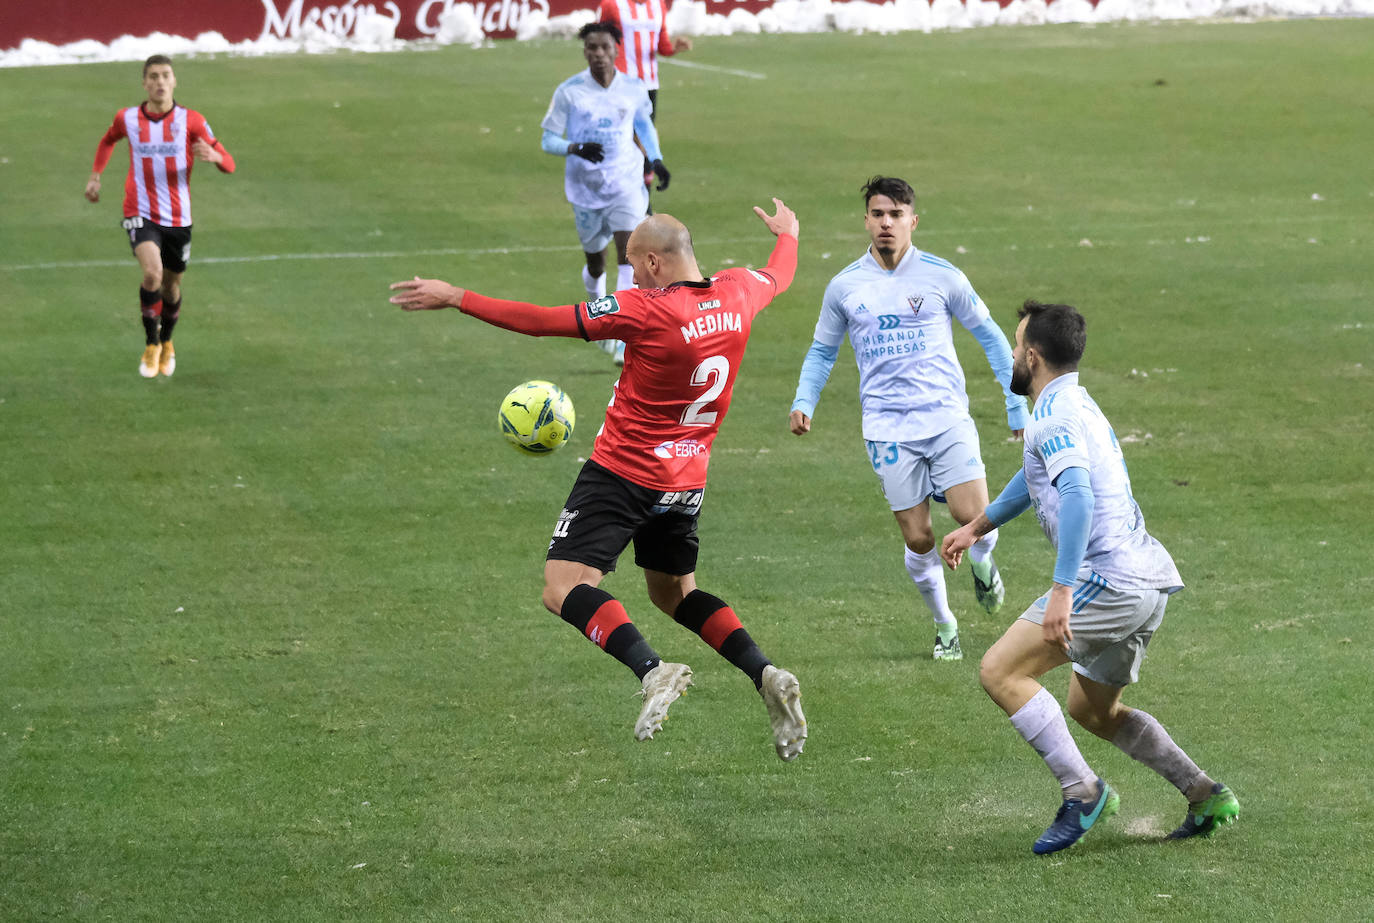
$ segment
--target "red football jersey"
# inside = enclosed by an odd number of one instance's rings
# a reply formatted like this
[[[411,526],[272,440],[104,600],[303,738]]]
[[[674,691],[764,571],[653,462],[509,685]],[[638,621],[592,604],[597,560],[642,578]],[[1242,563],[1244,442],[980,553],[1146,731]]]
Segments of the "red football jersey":
[[[591,457],[595,462],[638,485],[667,491],[701,488],[706,482],[711,446],[730,405],[733,388],[755,316],[778,294],[778,281],[766,270],[730,269],[700,283],[680,282],[663,289],[623,290],[577,306],[577,320],[587,340],[618,339],[626,342],[625,363]]]
[[[730,269],[701,282],[679,282],[662,289],[619,291],[591,302],[551,307],[493,298],[464,289],[458,307],[463,312],[493,325],[528,335],[578,337],[590,340],[618,339],[626,342],[625,363],[591,457],[600,465],[640,486],[667,491],[704,488],[712,443],[729,406],[736,376],[756,314],[792,283],[797,265],[797,238],[781,234],[763,270]]]

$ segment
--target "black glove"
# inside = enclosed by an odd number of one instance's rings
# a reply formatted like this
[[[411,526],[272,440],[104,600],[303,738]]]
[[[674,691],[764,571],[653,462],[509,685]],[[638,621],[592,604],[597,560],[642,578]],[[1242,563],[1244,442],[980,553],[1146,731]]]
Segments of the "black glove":
[[[660,182],[655,188],[658,191],[664,191],[668,187],[670,179],[670,174],[662,160],[654,160],[651,165],[651,169]]]
[[[592,163],[600,163],[604,158],[604,152],[601,144],[594,142],[589,142],[585,143],[572,143],[569,153],[572,155],[578,156]]]

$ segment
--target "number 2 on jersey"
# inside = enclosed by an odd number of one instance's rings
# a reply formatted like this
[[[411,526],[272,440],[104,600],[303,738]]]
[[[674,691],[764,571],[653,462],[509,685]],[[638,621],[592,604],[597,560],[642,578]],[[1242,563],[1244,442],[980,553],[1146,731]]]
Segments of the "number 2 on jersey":
[[[718,415],[714,410],[707,411],[703,409],[724,392],[729,374],[729,363],[726,357],[718,355],[706,358],[693,370],[690,383],[694,387],[710,386],[699,397],[685,408],[680,420],[682,425],[691,426],[709,426],[716,422]]]

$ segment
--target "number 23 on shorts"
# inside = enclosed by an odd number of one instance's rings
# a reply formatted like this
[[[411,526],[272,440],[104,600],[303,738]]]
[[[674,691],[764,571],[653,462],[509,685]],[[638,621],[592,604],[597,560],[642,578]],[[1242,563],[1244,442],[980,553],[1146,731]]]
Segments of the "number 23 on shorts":
[[[875,471],[884,465],[894,464],[898,458],[898,443],[882,443],[870,441],[867,444],[871,461]]]

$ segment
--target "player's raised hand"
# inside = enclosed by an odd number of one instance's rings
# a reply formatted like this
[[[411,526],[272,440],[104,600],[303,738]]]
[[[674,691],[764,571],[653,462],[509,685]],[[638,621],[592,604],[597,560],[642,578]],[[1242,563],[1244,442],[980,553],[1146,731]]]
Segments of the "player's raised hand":
[[[799,222],[795,213],[778,198],[773,196],[772,200],[775,206],[775,214],[770,216],[762,208],[755,206],[754,211],[771,231],[776,235],[788,234],[794,237],[799,237]]]
[[[94,203],[99,201],[101,185],[101,181],[99,175],[92,175],[85,187],[84,194],[85,198]]]
[[[440,280],[416,278],[391,284],[390,289],[397,292],[388,300],[407,311],[433,310],[460,306],[465,290],[451,285]]]

